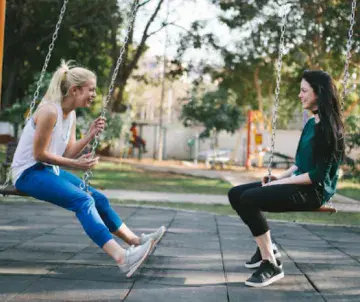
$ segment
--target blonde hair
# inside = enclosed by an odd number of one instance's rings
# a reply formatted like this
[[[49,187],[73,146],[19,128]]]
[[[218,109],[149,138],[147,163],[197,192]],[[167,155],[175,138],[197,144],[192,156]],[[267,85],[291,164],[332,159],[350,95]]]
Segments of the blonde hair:
[[[76,86],[80,87],[84,85],[88,80],[92,79],[96,79],[96,75],[91,71],[85,68],[73,65],[73,61],[69,61],[61,60],[60,66],[53,75],[46,93],[42,99],[41,103],[47,102],[56,103],[61,103],[62,99],[67,96],[69,88],[72,86]]]

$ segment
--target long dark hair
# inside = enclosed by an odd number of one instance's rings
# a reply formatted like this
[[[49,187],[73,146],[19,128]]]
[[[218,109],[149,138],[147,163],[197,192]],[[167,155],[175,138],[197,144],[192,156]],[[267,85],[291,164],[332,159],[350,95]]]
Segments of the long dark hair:
[[[302,78],[308,82],[313,89],[317,97],[318,114],[321,121],[315,126],[315,136],[313,142],[313,148],[314,160],[316,161],[321,158],[325,158],[326,161],[332,160],[339,161],[343,160],[345,147],[344,138],[344,126],[342,120],[342,114],[340,110],[339,99],[336,87],[333,82],[329,74],[320,70],[305,70],[303,74]]]

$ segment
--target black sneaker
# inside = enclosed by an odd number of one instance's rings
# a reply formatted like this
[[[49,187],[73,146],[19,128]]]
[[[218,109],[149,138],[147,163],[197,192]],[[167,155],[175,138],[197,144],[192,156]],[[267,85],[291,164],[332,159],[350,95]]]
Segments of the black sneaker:
[[[250,260],[245,263],[245,267],[248,268],[256,268],[260,267],[262,260],[261,253],[259,248],[257,248],[255,254],[252,256]],[[275,258],[279,258],[281,257],[281,253],[276,249],[273,249],[273,251]]]
[[[253,287],[264,287],[269,285],[283,278],[284,277],[284,273],[281,267],[275,265],[268,260],[263,260],[261,263],[260,267],[254,272],[250,278],[246,280],[245,285]]]

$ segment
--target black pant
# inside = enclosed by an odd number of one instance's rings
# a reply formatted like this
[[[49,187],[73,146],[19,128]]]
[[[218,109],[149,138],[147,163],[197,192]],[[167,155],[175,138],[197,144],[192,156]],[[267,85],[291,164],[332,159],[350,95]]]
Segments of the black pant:
[[[261,182],[252,183],[233,187],[228,193],[229,200],[232,207],[238,214],[244,222],[250,229],[254,237],[255,237],[265,234],[269,229],[267,222],[261,211],[272,212],[307,211],[311,211],[319,208],[322,203],[322,188],[314,185],[297,185],[293,184],[285,185],[275,185],[262,187]]]

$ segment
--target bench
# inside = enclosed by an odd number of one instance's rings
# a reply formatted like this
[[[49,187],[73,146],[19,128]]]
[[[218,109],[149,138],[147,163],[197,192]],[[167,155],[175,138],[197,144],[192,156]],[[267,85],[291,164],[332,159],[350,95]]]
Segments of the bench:
[[[287,169],[291,167],[295,162],[295,160],[293,157],[277,152],[273,152],[274,157],[272,162],[272,166],[273,168],[277,168],[282,165],[284,165],[286,168]],[[268,165],[268,161],[263,163],[266,165]],[[266,152],[268,156],[269,155],[270,157],[270,152]],[[280,159],[276,159],[276,157],[278,158]]]

